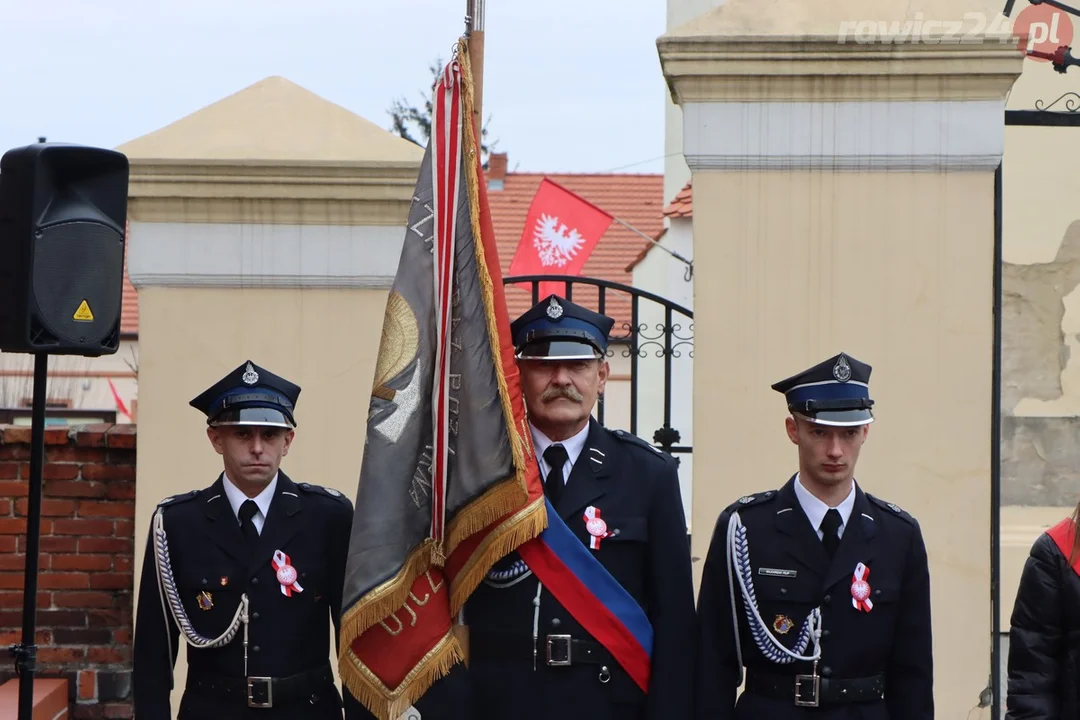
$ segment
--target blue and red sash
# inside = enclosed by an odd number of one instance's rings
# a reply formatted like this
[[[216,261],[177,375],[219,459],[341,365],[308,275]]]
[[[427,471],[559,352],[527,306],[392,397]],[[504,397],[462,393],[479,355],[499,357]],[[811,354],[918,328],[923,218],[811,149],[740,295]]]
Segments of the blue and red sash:
[[[549,526],[536,538],[518,547],[518,553],[539,580],[587,632],[607,649],[642,690],[648,693],[653,637],[653,630],[648,618],[638,603],[618,582],[574,534],[545,498]]]

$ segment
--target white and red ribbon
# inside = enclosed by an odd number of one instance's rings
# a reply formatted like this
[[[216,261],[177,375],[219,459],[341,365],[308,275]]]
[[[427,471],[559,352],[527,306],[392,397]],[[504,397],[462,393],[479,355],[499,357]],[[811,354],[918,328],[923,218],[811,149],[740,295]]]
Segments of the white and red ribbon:
[[[287,597],[291,597],[293,592],[302,593],[303,589],[298,583],[298,574],[296,570],[292,565],[289,556],[279,550],[275,550],[271,565],[275,570],[277,579],[281,586],[281,593]]]
[[[461,67],[457,60],[452,60],[445,68],[434,90],[431,130],[433,198],[435,234],[432,246],[434,275],[435,321],[435,362],[432,399],[433,435],[432,471],[432,500],[430,534],[435,543],[436,551],[441,552],[445,532],[446,500],[450,438],[450,423],[449,390],[453,287],[460,184],[459,173],[462,166],[462,151],[464,126],[462,106]]]
[[[601,513],[600,509],[590,505],[584,512],[583,516],[586,524],[586,528],[590,535],[590,549],[597,550],[599,548],[601,540],[612,535],[608,530],[606,522],[601,517]]]
[[[867,580],[871,570],[861,562],[856,567],[853,576],[851,591],[853,606],[856,610],[861,610],[869,613],[873,608],[873,602],[869,599],[871,592],[871,588]]]

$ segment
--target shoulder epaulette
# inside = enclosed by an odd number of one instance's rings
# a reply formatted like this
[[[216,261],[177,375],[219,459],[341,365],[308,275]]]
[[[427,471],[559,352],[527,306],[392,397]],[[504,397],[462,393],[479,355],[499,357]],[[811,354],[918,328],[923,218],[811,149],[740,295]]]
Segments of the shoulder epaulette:
[[[895,504],[884,500],[869,493],[865,493],[868,499],[882,508],[889,510],[891,514],[895,515],[909,522],[914,524],[916,521],[914,517]]]
[[[774,489],[761,492],[755,493],[741,497],[727,507],[725,511],[734,511],[760,504],[773,500],[778,495]]]
[[[649,450],[659,458],[671,461],[675,460],[670,454],[663,451],[638,436],[621,429],[616,429],[611,432],[617,439]]]
[[[191,500],[198,496],[200,490],[193,490],[189,492],[167,497],[163,499],[158,503],[158,507],[164,507],[177,505]]]
[[[351,504],[348,498],[342,493],[335,489],[323,486],[303,482],[297,483],[297,487],[306,492],[313,495],[330,497],[347,504]]]

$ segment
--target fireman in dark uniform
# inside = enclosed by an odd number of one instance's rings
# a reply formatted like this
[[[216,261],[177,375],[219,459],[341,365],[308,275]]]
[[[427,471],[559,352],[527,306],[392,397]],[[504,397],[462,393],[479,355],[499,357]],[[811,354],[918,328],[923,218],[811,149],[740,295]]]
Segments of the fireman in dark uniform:
[[[187,677],[178,717],[182,720],[230,720],[238,718],[341,720],[342,704],[331,667],[330,622],[337,633],[343,578],[353,513],[351,502],[336,490],[293,481],[278,469],[294,437],[298,386],[248,361],[189,403],[207,415],[209,440],[223,459],[224,471],[210,487],[163,500],[154,514],[142,573],[134,641],[133,688],[137,720],[172,720],[170,694],[179,642],[187,642]]]
[[[929,571],[926,551],[918,521],[902,509],[868,493],[854,479],[856,461],[873,418],[868,388],[871,367],[842,353],[771,387],[785,396],[791,416],[786,419],[787,436],[798,447],[799,471],[783,487],[739,498],[719,516],[705,563],[698,605],[699,637],[696,716],[701,720],[810,720],[930,720],[934,715]],[[743,679],[744,691],[735,697]]]
[[[466,604],[463,618],[469,630],[469,674],[475,692],[476,720],[566,720],[573,717],[594,720],[669,720],[691,717],[693,696],[694,597],[690,556],[675,459],[625,431],[605,429],[590,415],[609,374],[605,356],[612,319],[552,294],[511,324],[535,453],[549,502],[577,538],[644,611],[653,630],[650,679],[644,692],[611,653],[544,587],[516,552],[497,563]]]

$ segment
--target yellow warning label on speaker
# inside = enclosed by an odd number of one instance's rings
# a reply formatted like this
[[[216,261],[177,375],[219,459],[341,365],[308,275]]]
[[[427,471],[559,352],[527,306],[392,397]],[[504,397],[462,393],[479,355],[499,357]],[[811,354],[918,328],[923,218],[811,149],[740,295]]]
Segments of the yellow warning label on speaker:
[[[73,319],[77,321],[94,321],[94,316],[86,300],[84,298],[78,308],[73,315]]]

